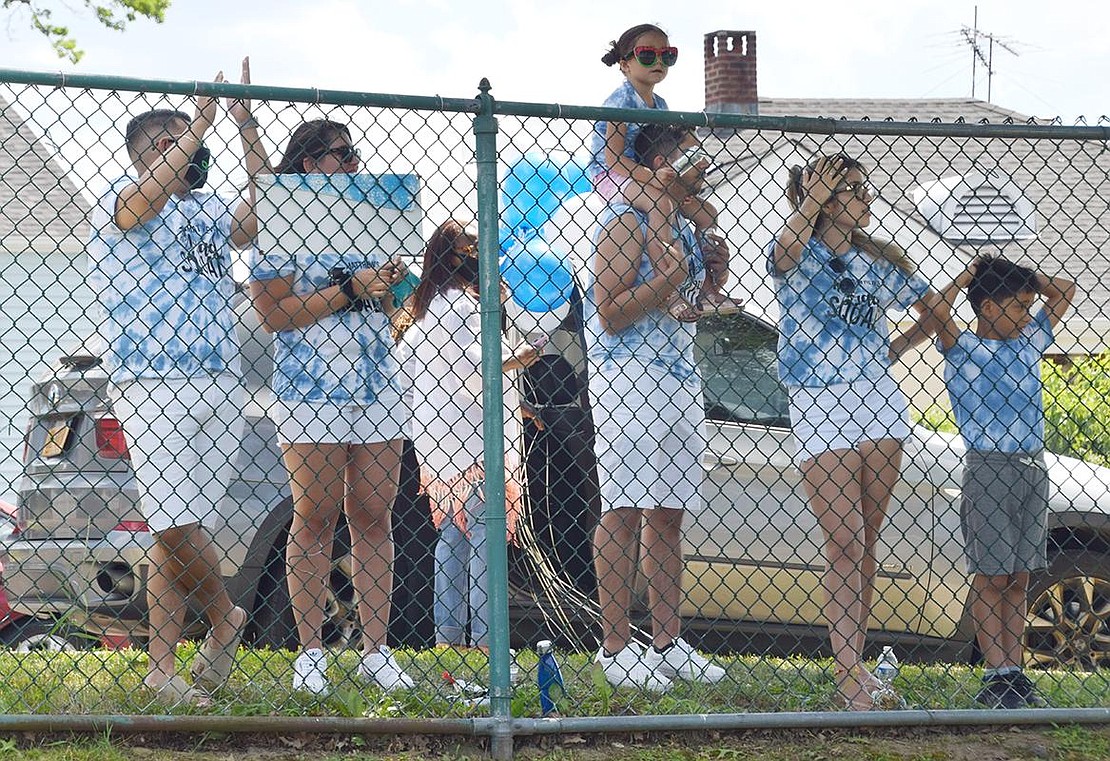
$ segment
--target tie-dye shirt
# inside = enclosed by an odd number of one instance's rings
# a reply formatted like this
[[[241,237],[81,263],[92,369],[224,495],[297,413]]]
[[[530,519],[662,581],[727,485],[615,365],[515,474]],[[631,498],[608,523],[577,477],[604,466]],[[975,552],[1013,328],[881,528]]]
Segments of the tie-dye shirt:
[[[677,321],[666,310],[654,309],[614,335],[605,331],[601,324],[594,292],[596,257],[591,256],[583,278],[585,287],[584,311],[587,352],[591,365],[600,368],[621,364],[622,360],[635,358],[647,365],[656,367],[675,376],[684,383],[700,387],[701,379],[693,354],[696,324]],[[675,230],[687,256],[689,276],[678,290],[689,299],[696,299],[704,282],[706,274],[702,253],[691,225],[684,220]],[[646,215],[626,205],[618,204],[607,208],[599,215],[598,237],[610,221],[627,213],[634,214],[639,220],[644,239],[649,237]],[[654,273],[645,249],[641,254],[639,269],[632,287],[638,286],[652,279]]]
[[[665,100],[656,93],[653,98],[654,105],[647,104],[629,81],[626,79],[605,101],[602,106],[612,108],[669,110]],[[596,177],[608,170],[605,158],[606,136],[608,121],[597,121],[591,139],[591,160],[587,170],[591,177]],[[623,155],[637,160],[634,145],[641,128],[640,124],[629,122],[626,126],[625,144]]]
[[[277,332],[273,391],[283,401],[331,402],[338,404],[371,404],[385,397],[390,403],[401,398],[402,390],[389,321],[378,300],[365,300],[355,309],[345,309],[325,316],[309,326]],[[255,257],[251,269],[251,280],[258,281],[292,277],[294,294],[302,296],[335,284],[332,272],[339,270],[350,273],[360,269],[382,267],[390,257],[383,251],[361,254],[291,252],[271,250]]]
[[[805,247],[798,265],[784,273],[777,273],[773,258],[774,242],[768,248],[768,270],[773,278],[781,313],[778,349],[780,379],[787,387],[819,387],[881,377],[889,368],[889,329],[885,312],[894,307],[905,309],[920,300],[928,290],[929,284],[917,274],[909,275],[888,261],[876,259],[855,248],[840,256],[834,255],[819,238],[812,238]]]
[[[1046,310],[1042,309],[1016,339],[998,340],[982,338],[970,331],[962,331],[953,347],[943,353],[945,359],[944,378],[959,429],[968,450],[1010,453],[1041,451],[1044,445],[1044,429],[1043,390],[1039,367],[1042,356],[1055,338]]]
[[[101,308],[97,329],[107,346],[105,363],[115,383],[142,378],[184,378],[223,373],[239,374],[239,351],[232,305],[236,287],[230,275],[231,258],[230,241],[233,212],[229,201],[209,192],[191,191],[182,197],[172,196],[157,216],[124,232],[113,222],[119,192],[137,181],[127,175],[111,183],[92,211],[88,282]]]

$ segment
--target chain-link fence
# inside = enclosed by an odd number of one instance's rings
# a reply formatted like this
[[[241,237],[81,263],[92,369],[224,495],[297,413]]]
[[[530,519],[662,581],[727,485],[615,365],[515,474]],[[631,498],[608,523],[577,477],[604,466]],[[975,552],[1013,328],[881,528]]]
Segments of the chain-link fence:
[[[1110,641],[1110,481],[1104,350],[1109,187],[1106,127],[862,121],[643,112],[427,98],[3,72],[0,171],[4,355],[4,499],[14,504],[3,552],[5,591],[14,611],[3,622],[4,714],[186,713],[491,719],[482,732],[544,732],[508,717],[598,717],[593,730],[620,725],[615,716],[897,708],[1068,708],[1106,707]],[[596,119],[683,126],[687,130],[642,128],[632,175],[594,176],[588,157]],[[986,284],[984,253],[1033,267],[1010,292]],[[957,422],[974,448],[1019,455],[967,462]],[[977,261],[989,306],[963,298]],[[1037,419],[1047,420],[1041,457]]]

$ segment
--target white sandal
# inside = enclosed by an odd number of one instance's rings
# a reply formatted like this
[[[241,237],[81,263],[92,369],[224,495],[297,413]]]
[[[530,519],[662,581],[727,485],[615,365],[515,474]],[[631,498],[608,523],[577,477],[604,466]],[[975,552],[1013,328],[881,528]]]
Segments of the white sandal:
[[[143,680],[143,687],[153,695],[153,700],[167,707],[190,706],[200,708],[210,707],[212,703],[210,695],[201,689],[190,686],[181,676],[174,675],[159,684],[154,684],[148,681],[149,677]]]

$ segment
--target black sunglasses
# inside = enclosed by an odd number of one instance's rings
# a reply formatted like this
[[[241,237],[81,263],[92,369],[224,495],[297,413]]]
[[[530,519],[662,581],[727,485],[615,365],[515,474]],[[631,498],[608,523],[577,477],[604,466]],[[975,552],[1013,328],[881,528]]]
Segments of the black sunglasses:
[[[838,275],[843,275],[847,270],[847,264],[844,259],[838,256],[834,256],[828,260],[828,265],[831,270]],[[852,294],[855,290],[856,286],[855,280],[851,277],[844,277],[838,281],[837,286],[840,291],[848,295]]]
[[[352,163],[361,159],[360,151],[356,148],[350,145],[345,145],[327,149],[318,154],[315,158],[320,159],[326,156],[330,155],[336,158],[340,163],[345,164]]]

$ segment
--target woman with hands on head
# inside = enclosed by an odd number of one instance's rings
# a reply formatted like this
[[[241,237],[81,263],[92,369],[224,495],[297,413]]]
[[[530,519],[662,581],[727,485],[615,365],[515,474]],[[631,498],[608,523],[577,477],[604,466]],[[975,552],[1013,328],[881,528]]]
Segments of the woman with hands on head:
[[[889,372],[891,356],[905,350],[910,342],[925,339],[926,331],[902,340],[892,351],[886,310],[909,307],[928,316],[940,303],[900,246],[866,234],[873,192],[861,164],[844,154],[819,157],[805,167],[793,166],[785,193],[792,212],[769,248],[768,265],[780,307],[779,375],[789,391],[791,420],[798,447],[796,458],[811,506],[825,537],[825,611],[837,673],[837,690],[849,710],[868,710],[880,685],[861,664],[871,608],[877,564],[875,548],[891,495],[899,475],[904,438],[910,434],[908,403]]]
[[[413,687],[413,680],[400,668],[386,642],[392,584],[391,506],[397,494],[404,425],[408,415],[399,383],[389,316],[382,300],[407,271],[389,252],[372,251],[349,254],[272,250],[261,252],[252,269],[251,293],[265,331],[277,333],[274,384],[276,403],[272,410],[293,488],[294,513],[286,550],[287,580],[302,651],[294,663],[293,689],[322,695],[329,690],[322,636],[326,588],[331,570],[334,537],[341,509],[345,513],[351,540],[352,581],[357,597],[364,649],[358,676],[386,691]],[[357,173],[360,157],[346,124],[316,119],[295,129],[276,173]]]

